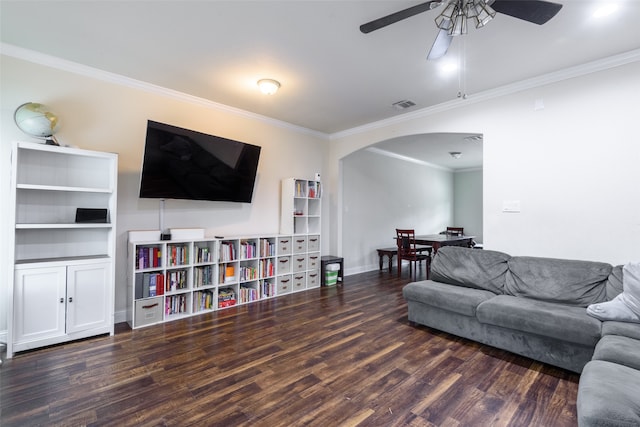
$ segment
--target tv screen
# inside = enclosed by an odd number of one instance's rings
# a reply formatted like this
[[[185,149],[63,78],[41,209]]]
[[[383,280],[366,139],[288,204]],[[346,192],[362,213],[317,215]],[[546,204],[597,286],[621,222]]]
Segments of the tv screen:
[[[148,120],[140,188],[140,198],[223,201],[251,203],[261,147]]]

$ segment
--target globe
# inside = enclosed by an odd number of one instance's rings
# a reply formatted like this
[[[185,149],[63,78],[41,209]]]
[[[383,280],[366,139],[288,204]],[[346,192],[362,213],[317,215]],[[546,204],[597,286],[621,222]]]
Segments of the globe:
[[[20,130],[29,135],[39,138],[45,138],[48,144],[53,144],[58,145],[53,136],[59,128],[59,120],[57,116],[51,112],[49,107],[39,103],[29,102],[19,106],[14,113],[14,119],[16,124]]]

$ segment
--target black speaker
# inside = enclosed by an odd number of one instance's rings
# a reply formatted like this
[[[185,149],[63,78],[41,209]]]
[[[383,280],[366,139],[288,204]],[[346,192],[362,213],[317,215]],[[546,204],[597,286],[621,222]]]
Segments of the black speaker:
[[[107,223],[107,209],[93,208],[77,208],[76,212],[75,223]]]

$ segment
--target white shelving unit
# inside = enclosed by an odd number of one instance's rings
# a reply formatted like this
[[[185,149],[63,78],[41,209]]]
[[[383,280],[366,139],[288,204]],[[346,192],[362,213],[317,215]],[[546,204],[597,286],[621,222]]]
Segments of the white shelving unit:
[[[105,333],[113,334],[114,314],[114,269],[117,186],[117,155],[113,154],[33,143],[15,142],[12,148],[12,169],[10,218],[13,229],[10,245],[13,249],[10,262],[14,267],[13,282],[9,287],[8,336],[7,356],[12,357],[15,352]],[[76,223],[77,208],[104,209],[108,214],[102,222]]]
[[[130,242],[128,247],[129,271],[129,297],[127,319],[132,328],[137,328],[271,298],[292,292],[320,286],[319,274],[315,272],[309,275],[314,280],[300,281],[294,289],[292,285],[295,275],[291,267],[293,254],[291,250],[293,240],[291,236],[264,236],[236,237],[220,239],[203,239],[191,241],[164,241]],[[308,274],[306,265],[303,274],[306,280]],[[318,251],[317,268],[319,272],[320,259]],[[286,279],[284,286],[279,282]]]
[[[321,203],[322,189],[320,181],[292,178],[288,178],[281,181],[281,212],[280,235],[290,237],[290,274],[283,274],[278,276],[278,289],[284,291],[289,291],[320,286],[320,245]],[[279,258],[279,264],[283,264],[285,260]]]

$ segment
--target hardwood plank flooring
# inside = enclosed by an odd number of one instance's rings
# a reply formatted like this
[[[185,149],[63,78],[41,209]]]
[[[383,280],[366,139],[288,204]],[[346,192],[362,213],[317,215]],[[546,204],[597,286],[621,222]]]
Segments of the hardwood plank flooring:
[[[346,277],[344,286],[316,289],[133,331],[125,324],[118,324],[114,337],[104,336],[22,353],[0,365],[0,423],[3,427],[40,425],[65,426],[304,426],[575,426],[578,375],[409,322],[401,289],[408,281],[408,270],[401,280],[387,272],[375,271]]]

